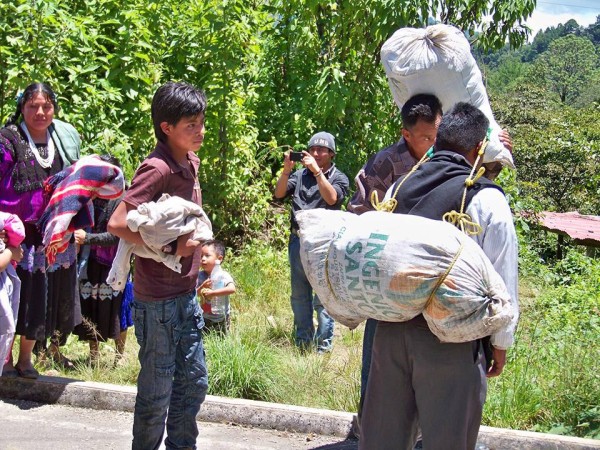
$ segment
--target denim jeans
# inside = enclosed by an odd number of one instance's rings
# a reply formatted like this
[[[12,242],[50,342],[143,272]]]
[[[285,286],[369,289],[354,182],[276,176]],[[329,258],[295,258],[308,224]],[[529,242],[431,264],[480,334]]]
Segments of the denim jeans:
[[[300,257],[300,244],[298,236],[292,233],[289,240],[288,251],[291,275],[291,305],[294,315],[295,341],[296,345],[302,348],[308,348],[316,343],[318,350],[322,352],[331,350],[333,345],[334,321],[322,305],[317,295],[313,295],[313,291],[304,271]],[[313,322],[313,309],[317,314],[318,326],[315,334]]]
[[[158,449],[162,441],[166,421],[167,437],[165,441],[166,449],[196,448],[198,432],[196,417],[205,398],[208,385],[208,380],[202,336],[203,318],[194,291],[171,299],[150,302],[134,299],[132,306],[136,337],[140,347],[138,358],[141,366],[137,383],[137,393],[134,413],[133,440],[132,448],[141,450]]]

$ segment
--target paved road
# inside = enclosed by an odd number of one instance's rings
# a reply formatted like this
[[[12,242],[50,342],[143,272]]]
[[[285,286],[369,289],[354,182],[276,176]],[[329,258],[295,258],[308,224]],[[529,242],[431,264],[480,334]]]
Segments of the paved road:
[[[131,432],[134,414],[126,412],[105,411],[56,405],[49,405],[17,400],[0,400],[0,415],[2,422],[0,437],[0,450],[74,450],[127,449],[131,447]],[[353,450],[357,448],[356,442],[341,442],[340,438],[324,436],[292,433],[231,425],[202,422],[200,426],[200,435],[197,442],[198,449],[225,450],[270,450],[274,449],[297,450],[304,449]]]

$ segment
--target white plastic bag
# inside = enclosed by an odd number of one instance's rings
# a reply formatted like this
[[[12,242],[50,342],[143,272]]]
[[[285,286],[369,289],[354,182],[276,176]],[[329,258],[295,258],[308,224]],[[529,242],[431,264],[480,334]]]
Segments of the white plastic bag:
[[[450,224],[412,215],[392,214],[385,212],[368,212],[359,216],[345,212],[317,209],[296,212],[300,230],[301,259],[310,283],[330,315],[351,329],[367,318],[395,322],[406,321],[422,313],[427,321],[432,332],[443,342],[464,342],[490,335],[507,326],[513,316],[509,295],[503,281],[481,249],[474,241]],[[443,283],[436,289],[436,284],[441,278]]]
[[[481,73],[471,53],[469,42],[460,30],[449,25],[439,24],[422,29],[402,28],[395,32],[383,45],[381,51],[381,60],[386,73],[391,91],[397,105],[400,109],[411,96],[418,94],[434,94],[442,103],[443,110],[447,111],[457,102],[467,102],[479,108],[489,120],[492,131],[489,144],[484,155],[484,162],[501,162],[503,166],[514,168],[512,155],[499,140],[498,134],[501,130],[493,115],[482,79]]]

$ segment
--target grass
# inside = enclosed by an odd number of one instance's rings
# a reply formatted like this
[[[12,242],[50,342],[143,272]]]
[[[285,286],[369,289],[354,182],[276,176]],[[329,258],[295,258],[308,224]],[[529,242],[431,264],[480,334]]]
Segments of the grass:
[[[358,407],[363,325],[352,331],[338,324],[335,330],[335,348],[331,354],[302,353],[295,348],[292,337],[292,314],[289,302],[289,270],[285,251],[277,251],[267,248],[253,247],[225,261],[225,267],[234,277],[238,290],[231,298],[233,312],[231,333],[224,338],[210,333],[204,337],[209,375],[209,393],[219,395],[355,412]],[[597,362],[600,358],[600,281],[590,287],[589,278],[600,280],[600,265],[597,273],[583,275],[579,283],[555,287],[541,281],[545,274],[522,279],[520,287],[521,318],[515,344],[509,352],[508,364],[502,376],[489,382],[488,397],[484,412],[484,425],[549,432],[600,439],[600,376]],[[71,335],[64,350],[65,354],[76,361],[76,370],[66,373],[54,366],[41,367],[46,373],[117,384],[135,384],[138,368],[137,345],[130,328],[123,363],[113,368],[114,344],[100,344],[101,356],[99,365],[92,366],[87,362],[88,346]]]

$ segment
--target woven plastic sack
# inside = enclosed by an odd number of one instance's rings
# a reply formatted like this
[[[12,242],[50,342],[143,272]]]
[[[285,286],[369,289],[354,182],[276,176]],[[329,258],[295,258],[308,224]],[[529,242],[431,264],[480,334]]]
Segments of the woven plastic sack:
[[[439,24],[422,29],[408,28],[399,29],[383,44],[381,51],[381,59],[394,100],[400,109],[409,98],[417,94],[433,94],[441,101],[444,112],[459,102],[467,102],[479,108],[489,118],[491,131],[490,142],[484,155],[484,162],[500,162],[504,166],[514,168],[513,157],[500,141],[498,135],[502,128],[495,121],[479,68],[471,53],[469,42],[460,30],[449,25]]]
[[[351,328],[368,318],[393,322],[407,321],[422,313],[433,333],[443,342],[465,342],[493,334],[508,325],[513,316],[510,298],[503,281],[479,246],[470,238],[450,224],[411,215],[370,212],[360,215],[345,212],[314,209],[295,213],[300,229],[301,260],[309,281],[330,315],[339,322]]]

